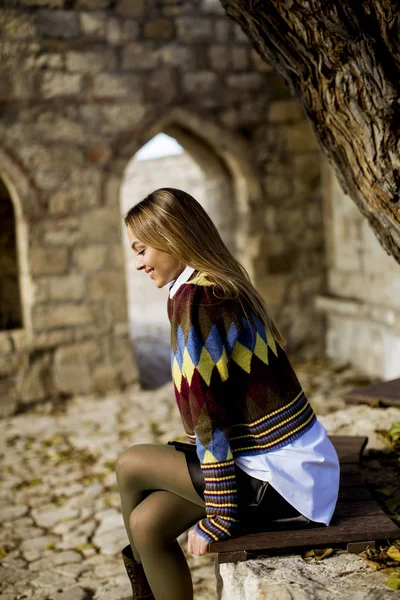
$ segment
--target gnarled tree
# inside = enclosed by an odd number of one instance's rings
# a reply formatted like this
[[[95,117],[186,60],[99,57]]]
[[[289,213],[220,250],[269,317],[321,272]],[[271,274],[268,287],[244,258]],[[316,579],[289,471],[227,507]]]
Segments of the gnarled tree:
[[[369,222],[385,250],[400,262],[400,4],[391,0],[262,0],[221,0],[227,14],[240,24],[259,53],[284,77],[292,92],[300,101],[313,126],[323,150],[334,166],[342,186],[356,203]]]

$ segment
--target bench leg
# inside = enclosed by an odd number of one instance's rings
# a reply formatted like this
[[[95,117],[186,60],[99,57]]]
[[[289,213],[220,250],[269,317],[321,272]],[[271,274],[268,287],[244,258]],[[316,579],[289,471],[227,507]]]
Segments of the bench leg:
[[[348,553],[359,554],[369,548],[375,549],[376,545],[375,540],[371,540],[369,541],[365,541],[351,542],[347,544],[347,551]]]

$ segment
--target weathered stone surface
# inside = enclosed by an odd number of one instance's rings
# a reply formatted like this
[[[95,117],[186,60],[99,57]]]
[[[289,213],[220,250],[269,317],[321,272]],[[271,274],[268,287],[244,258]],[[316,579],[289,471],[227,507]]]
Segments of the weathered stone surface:
[[[54,357],[54,378],[55,384],[60,391],[67,393],[87,393],[91,391],[92,387],[92,380],[90,374],[90,368],[88,362],[88,358],[85,346],[82,346],[83,352],[80,351],[80,345],[75,345],[70,347],[62,347],[56,350]]]
[[[170,20],[166,19],[156,19],[145,22],[143,30],[144,36],[151,39],[160,40],[167,40],[172,38],[174,33],[174,28],[173,24]]]
[[[153,68],[157,66],[159,58],[157,49],[150,43],[145,44],[134,42],[126,45],[122,57],[122,70],[135,70],[139,71]]]
[[[185,43],[200,42],[208,40],[212,37],[212,19],[204,19],[200,20],[192,17],[178,17],[176,22],[178,37],[181,41]]]
[[[53,300],[82,300],[85,292],[85,281],[83,275],[79,274],[73,274],[71,275],[67,275],[60,277],[51,277],[48,279],[49,291],[49,298]]]
[[[218,79],[217,75],[213,72],[209,71],[202,71],[204,72],[190,73],[186,74],[183,81],[185,90],[190,94],[203,95],[213,94],[217,90],[218,84]]]
[[[28,511],[28,507],[24,505],[13,505],[15,506],[0,507],[0,518],[1,522],[12,521],[26,515]]]
[[[45,330],[60,327],[77,326],[94,323],[94,314],[90,306],[82,304],[64,303],[52,305],[51,312],[48,305],[40,305],[35,307],[32,316],[33,325],[35,329]]]
[[[74,248],[73,253],[73,262],[84,272],[96,271],[100,269],[104,266],[108,251],[108,248],[103,245],[99,244],[97,245],[78,247]]]
[[[140,17],[144,15],[146,8],[146,0],[136,0],[134,3],[129,0],[117,0],[116,10],[117,14],[124,16],[131,17]]]
[[[100,12],[81,12],[79,15],[80,24],[82,32],[86,35],[91,38],[102,38],[105,36],[106,18],[105,13],[98,11]]]
[[[115,68],[116,64],[116,55],[109,50],[105,52],[81,52],[71,51],[66,53],[66,62],[67,70],[71,72],[82,72],[86,73],[100,72],[104,70],[109,70]]]
[[[137,22],[133,20],[125,19],[123,21],[117,18],[112,18],[112,17],[107,20],[106,27],[106,39],[109,44],[116,45],[136,39],[139,31],[139,26]]]
[[[47,250],[40,248],[35,248],[31,250],[31,263],[32,273],[36,275],[45,275],[56,274],[65,272],[68,262],[68,254],[67,249],[63,248],[57,249]]]
[[[78,510],[65,507],[55,508],[55,507],[50,509],[44,510],[33,510],[31,513],[36,523],[41,527],[47,528],[51,528],[57,523],[62,520],[70,519],[78,516]]]
[[[41,10],[36,17],[36,24],[40,33],[45,36],[66,39],[76,38],[80,33],[78,16],[75,12],[60,10],[51,11]]]
[[[45,72],[42,76],[41,90],[44,98],[53,98],[59,96],[67,96],[79,94],[81,87],[81,83],[82,79],[80,74],[74,74],[51,72]]]

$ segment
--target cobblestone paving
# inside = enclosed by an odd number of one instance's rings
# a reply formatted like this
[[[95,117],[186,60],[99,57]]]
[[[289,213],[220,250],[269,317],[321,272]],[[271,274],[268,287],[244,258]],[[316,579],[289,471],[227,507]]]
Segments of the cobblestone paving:
[[[54,406],[49,403],[37,407],[29,412],[0,421],[0,449],[2,461],[2,478],[0,496],[0,558],[0,600],[121,600],[130,597],[130,588],[119,553],[127,541],[120,510],[114,468],[116,458],[124,449],[135,443],[151,442],[164,443],[172,439],[184,439],[183,430],[174,399],[172,385],[168,384],[156,390],[144,391],[134,387],[123,393],[99,397],[78,397]],[[348,366],[336,367],[324,360],[319,363],[296,365],[296,371],[316,410],[322,415],[343,408],[342,393],[369,381]],[[213,556],[197,557],[189,555],[188,559],[193,577],[196,600],[211,600],[216,598]],[[186,553],[186,533],[179,539]]]

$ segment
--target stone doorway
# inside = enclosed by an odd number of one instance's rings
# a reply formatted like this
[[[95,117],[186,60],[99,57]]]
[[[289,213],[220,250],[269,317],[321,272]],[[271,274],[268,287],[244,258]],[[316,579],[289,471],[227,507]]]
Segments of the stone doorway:
[[[219,159],[209,152],[204,143],[184,133],[181,128],[169,126],[162,134],[156,135],[135,154],[126,167],[121,188],[120,205],[122,214],[152,191],[160,187],[173,187],[185,190],[197,199],[207,212],[217,226],[227,246],[235,253],[235,209],[232,205],[231,181],[227,169]],[[141,384],[145,389],[154,389],[170,381],[170,329],[167,313],[168,286],[161,289],[156,288],[153,282],[141,272],[136,271],[134,256],[127,241],[127,237],[123,231],[129,326],[131,342],[135,349]],[[158,156],[156,150],[149,154],[146,150],[156,145],[158,139],[160,143],[170,141],[172,149],[169,154]],[[225,210],[230,202],[230,210]]]

